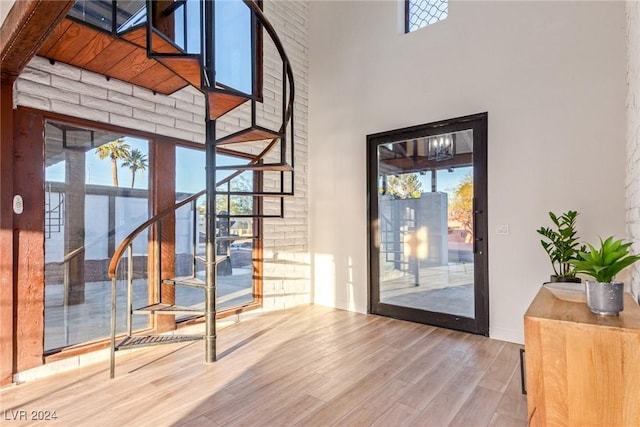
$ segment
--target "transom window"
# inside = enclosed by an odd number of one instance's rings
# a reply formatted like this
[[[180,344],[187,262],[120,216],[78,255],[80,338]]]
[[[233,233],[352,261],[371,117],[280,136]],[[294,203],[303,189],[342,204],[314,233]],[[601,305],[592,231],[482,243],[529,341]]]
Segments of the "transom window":
[[[405,32],[408,33],[435,23],[448,17],[448,0],[405,0]]]

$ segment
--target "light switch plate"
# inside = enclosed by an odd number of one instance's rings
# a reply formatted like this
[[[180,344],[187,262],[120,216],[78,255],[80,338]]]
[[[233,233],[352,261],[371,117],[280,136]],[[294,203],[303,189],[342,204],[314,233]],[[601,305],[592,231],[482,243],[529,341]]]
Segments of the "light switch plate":
[[[24,206],[22,197],[19,195],[15,195],[13,199],[13,210],[15,214],[22,214]]]
[[[510,233],[509,225],[507,224],[501,224],[496,226],[496,234],[499,235],[509,235]]]

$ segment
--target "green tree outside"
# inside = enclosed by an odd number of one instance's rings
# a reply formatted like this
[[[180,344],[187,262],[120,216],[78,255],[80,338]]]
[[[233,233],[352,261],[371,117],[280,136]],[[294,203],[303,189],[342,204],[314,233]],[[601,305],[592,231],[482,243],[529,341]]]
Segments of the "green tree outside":
[[[131,178],[131,188],[134,188],[136,173],[138,170],[142,171],[146,170],[148,166],[147,156],[137,149],[133,149],[125,160],[120,167],[128,167],[130,170],[132,175]]]
[[[453,197],[449,201],[449,221],[453,221],[457,222],[462,226],[464,230],[468,232],[467,241],[471,241],[473,237],[473,178],[470,172],[464,176],[454,191]]]
[[[231,196],[230,210],[230,214],[239,215],[253,213],[253,196]],[[238,176],[231,181],[230,186],[231,191],[243,191],[248,192],[252,191],[250,182],[245,176]],[[228,207],[228,196],[219,193],[216,200],[216,212],[227,211]],[[202,200],[199,204],[197,209],[200,214],[204,214],[206,210],[206,200]],[[224,190],[220,189],[218,190],[221,192]]]
[[[99,157],[102,160],[109,157],[111,161],[111,165],[113,181],[113,186],[118,188],[118,166],[117,161],[121,159],[126,161],[130,156],[130,146],[124,142],[124,138],[118,138],[118,139],[102,145],[96,148],[96,153]]]
[[[416,173],[412,173],[410,174],[404,174],[397,176],[393,175],[387,176],[387,194],[394,196],[397,198],[401,199],[420,198],[422,191],[422,185]]]

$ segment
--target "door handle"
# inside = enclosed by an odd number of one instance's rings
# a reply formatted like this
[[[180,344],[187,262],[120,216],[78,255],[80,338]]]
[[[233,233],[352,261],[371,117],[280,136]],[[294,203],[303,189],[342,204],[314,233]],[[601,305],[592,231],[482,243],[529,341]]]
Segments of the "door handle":
[[[481,237],[476,237],[477,229],[477,215],[484,213],[482,210],[476,208],[476,199],[474,196],[472,199],[472,207],[473,219],[472,224],[474,236],[473,243],[473,254],[478,253],[478,242],[480,242],[484,239]],[[482,253],[480,250],[479,254],[482,255]]]

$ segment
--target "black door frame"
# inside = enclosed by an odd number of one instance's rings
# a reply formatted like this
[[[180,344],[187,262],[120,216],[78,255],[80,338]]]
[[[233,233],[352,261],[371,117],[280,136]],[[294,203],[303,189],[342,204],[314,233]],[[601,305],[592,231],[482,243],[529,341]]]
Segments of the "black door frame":
[[[488,112],[476,114],[373,134],[367,136],[367,181],[368,215],[369,302],[368,313],[381,315],[488,336],[489,330],[488,241],[487,206],[487,134]],[[474,230],[474,298],[475,318],[469,318],[451,314],[434,312],[387,304],[380,302],[379,292],[380,288],[379,275],[380,267],[378,215],[378,168],[377,147],[383,144],[446,133],[468,130],[473,129]]]

